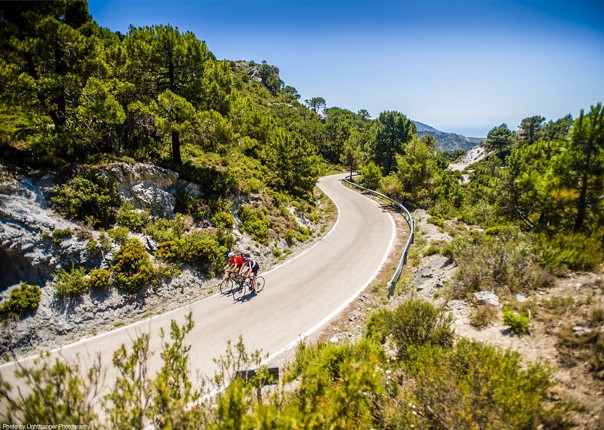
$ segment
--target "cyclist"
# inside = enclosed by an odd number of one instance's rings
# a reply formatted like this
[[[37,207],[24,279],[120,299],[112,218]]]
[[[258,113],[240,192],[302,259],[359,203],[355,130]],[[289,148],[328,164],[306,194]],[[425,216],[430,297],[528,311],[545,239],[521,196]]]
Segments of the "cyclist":
[[[229,258],[226,265],[223,270],[223,273],[227,273],[230,272],[235,274],[239,273],[242,269],[245,261],[243,257],[235,254],[234,252],[228,252],[228,258]]]
[[[241,269],[241,274],[245,277],[252,275],[252,292],[255,292],[256,284],[257,280],[256,280],[258,273],[260,267],[258,263],[252,259],[245,257],[243,266]]]

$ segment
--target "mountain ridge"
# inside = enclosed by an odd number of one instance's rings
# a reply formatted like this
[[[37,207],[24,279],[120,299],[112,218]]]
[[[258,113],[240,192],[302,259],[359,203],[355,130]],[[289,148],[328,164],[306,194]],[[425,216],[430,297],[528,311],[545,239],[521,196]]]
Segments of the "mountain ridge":
[[[447,152],[454,152],[457,150],[467,151],[487,138],[469,137],[454,133],[441,131],[427,124],[417,121],[413,121],[416,126],[418,135],[422,137],[426,135],[432,135],[437,141],[437,149]]]

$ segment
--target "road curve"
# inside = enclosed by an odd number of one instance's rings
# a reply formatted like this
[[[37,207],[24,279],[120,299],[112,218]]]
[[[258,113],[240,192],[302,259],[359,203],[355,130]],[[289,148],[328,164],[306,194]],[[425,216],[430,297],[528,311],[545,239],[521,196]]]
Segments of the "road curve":
[[[99,354],[104,365],[109,367],[105,383],[110,385],[115,376],[111,363],[113,352],[124,343],[128,344],[142,333],[149,333],[153,354],[150,364],[152,370],[159,368],[161,344],[160,329],[169,334],[170,321],[175,320],[182,324],[186,313],[191,312],[196,325],[186,338],[190,345],[190,364],[192,372],[211,375],[215,369],[213,359],[225,353],[227,340],[235,341],[242,335],[248,351],[260,349],[272,359],[326,323],[356,297],[375,277],[384,263],[394,243],[396,231],[392,217],[375,202],[339,183],[344,175],[322,177],[317,184],[334,202],[338,208],[338,218],[333,228],[310,249],[262,275],[266,278],[266,288],[257,295],[248,295],[241,301],[234,301],[231,296],[215,295],[178,309],[65,346],[50,355],[71,359],[78,358],[84,368]],[[0,365],[0,372],[7,382],[15,383],[14,376],[15,363]],[[22,359],[22,364],[27,365],[32,359]]]

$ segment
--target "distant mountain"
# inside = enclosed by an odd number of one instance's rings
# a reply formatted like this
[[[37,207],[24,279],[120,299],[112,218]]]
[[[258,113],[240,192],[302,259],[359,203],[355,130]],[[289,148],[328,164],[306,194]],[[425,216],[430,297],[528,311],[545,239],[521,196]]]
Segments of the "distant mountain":
[[[417,128],[417,132],[420,137],[427,135],[431,135],[437,139],[437,149],[447,152],[453,152],[459,149],[466,151],[480,143],[484,138],[469,137],[459,134],[440,131],[430,126],[414,120],[414,122]]]

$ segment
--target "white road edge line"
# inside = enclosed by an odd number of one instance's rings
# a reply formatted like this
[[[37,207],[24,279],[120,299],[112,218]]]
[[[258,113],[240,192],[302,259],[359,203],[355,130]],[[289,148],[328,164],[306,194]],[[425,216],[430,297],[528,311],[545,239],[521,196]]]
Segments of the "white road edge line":
[[[282,349],[274,353],[265,359],[262,363],[262,365],[266,365],[275,358],[293,348],[326,324],[343,310],[347,306],[355,300],[373,281],[379,273],[387,260],[392,249],[396,236],[396,225],[391,214],[388,212],[389,217],[393,228],[393,233],[391,236],[389,245],[385,254],[379,266],[366,283],[346,301],[339,306],[332,312],[322,319],[315,325],[292,341]]]
[[[201,302],[221,296],[221,293],[216,293],[163,313],[150,316],[142,320],[136,321],[114,329],[95,335],[88,337],[84,337],[72,343],[66,344],[47,351],[44,351],[1,364],[0,369],[11,366],[19,362],[31,361],[39,357],[41,353],[47,353],[51,354],[63,351],[94,339],[98,339],[138,326],[142,327],[145,324],[149,324],[157,318],[164,317]],[[337,211],[337,217],[336,221],[330,230],[312,246],[302,252],[271,269],[264,274],[270,273],[278,269],[295,260],[308,252],[318,245],[329,236],[335,229],[339,223],[340,219],[340,209],[336,203],[330,198],[336,207]],[[321,191],[327,195],[324,190]]]

